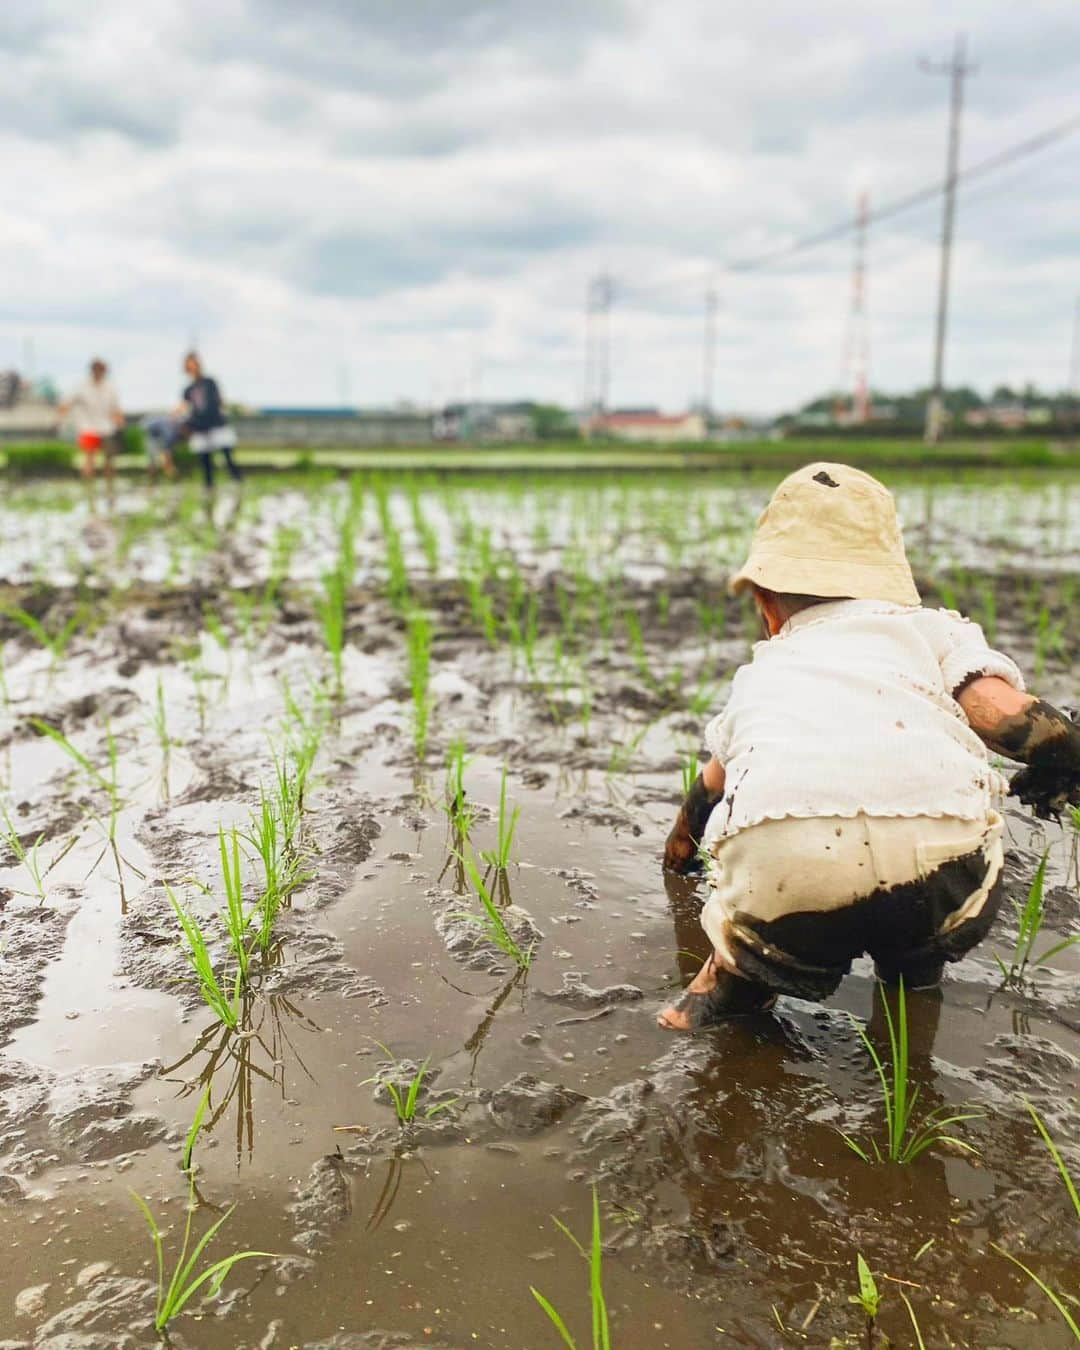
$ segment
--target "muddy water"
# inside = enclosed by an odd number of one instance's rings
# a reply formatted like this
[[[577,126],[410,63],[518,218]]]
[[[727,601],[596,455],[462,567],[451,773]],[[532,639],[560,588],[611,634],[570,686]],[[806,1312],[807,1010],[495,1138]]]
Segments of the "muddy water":
[[[905,1169],[864,1165],[839,1137],[882,1135],[876,1080],[849,1013],[882,1036],[882,1004],[864,963],[824,1007],[784,999],[776,1014],[675,1043],[654,1027],[655,1012],[701,960],[700,884],[661,876],[656,856],[678,801],[679,764],[707,716],[687,709],[703,686],[714,700],[748,645],[737,609],[702,637],[696,600],[722,605],[720,581],[769,485],[703,485],[679,530],[681,496],[652,482],[555,492],[424,488],[423,509],[444,543],[434,575],[425,564],[408,497],[392,496],[415,586],[435,619],[433,744],[426,767],[415,764],[401,625],[380,593],[384,552],[370,500],[359,515],[344,697],[323,740],[306,825],[315,876],[280,919],[281,943],[244,1003],[241,1035],[223,1032],[202,1005],[180,951],[163,881],[208,914],[198,883],[217,888],[217,826],[244,826],[273,770],[268,739],[281,724],[283,678],[301,701],[327,668],[308,592],[330,560],[345,493],[334,483],[221,499],[209,521],[198,499],[125,497],[109,512],[48,488],[25,495],[9,518],[3,564],[13,598],[54,631],[82,603],[90,616],[55,662],[15,623],[4,621],[3,795],[26,847],[41,834],[45,902],[10,853],[0,874],[0,1208],[9,1245],[0,1281],[0,1346],[152,1346],[152,1248],[131,1190],[145,1197],[175,1251],[188,1197],[179,1152],[206,1083],[209,1123],[197,1142],[197,1231],[236,1205],[214,1249],[272,1252],[235,1268],[219,1298],[191,1304],[171,1335],[177,1347],[548,1346],[558,1342],[528,1290],[537,1286],[587,1339],[587,1270],[553,1219],[585,1238],[595,1181],[608,1243],[604,1278],[618,1347],[866,1343],[849,1297],[860,1251],[880,1277],[883,1332],[912,1345],[907,1293],[929,1345],[1051,1347],[1073,1343],[1049,1301],[990,1244],[1015,1253],[1059,1291],[1080,1288],[1080,1241],[1068,1197],[1022,1103],[1036,1104],[1075,1173],[1080,1165],[1080,948],[1015,990],[1002,990],[995,952],[1007,958],[1016,929],[1006,918],[936,995],[912,999],[912,1072],[926,1104],[978,1111],[960,1130],[978,1153],[940,1147]],[[1033,668],[1049,698],[1077,701],[1071,663],[1077,486],[1036,480],[1029,486],[899,485],[922,574],[993,610],[998,642]],[[620,607],[639,614],[646,657],[617,629],[560,674],[554,660],[539,681],[476,630],[456,582],[463,511],[513,554],[539,594],[617,559]],[[521,814],[502,900],[539,936],[527,975],[476,938],[441,804],[445,746],[464,736],[476,848],[493,845],[501,765]],[[1080,927],[1072,837],[1010,809],[1010,891],[1023,898],[1042,849],[1050,849],[1047,946]],[[98,766],[116,742],[119,808],[112,848],[103,791],[30,725],[47,718]],[[429,1066],[417,1126],[402,1133],[382,1087],[389,1060]],[[302,530],[266,623],[245,624],[243,597],[265,584],[283,525]],[[159,680],[168,721],[168,758],[151,723]],[[554,602],[540,611],[545,660],[560,623]],[[231,636],[224,646],[202,627],[209,602]],[[588,669],[588,717],[582,717],[579,668]],[[55,593],[32,587],[47,561]]]

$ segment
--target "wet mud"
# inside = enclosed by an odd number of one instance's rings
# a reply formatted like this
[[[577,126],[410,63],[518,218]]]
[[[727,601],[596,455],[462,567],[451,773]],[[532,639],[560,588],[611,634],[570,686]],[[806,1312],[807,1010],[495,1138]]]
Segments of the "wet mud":
[[[703,881],[662,876],[658,859],[680,797],[680,772],[756,632],[722,587],[723,560],[668,554],[651,486],[620,528],[617,611],[638,621],[587,631],[598,568],[573,566],[553,507],[545,530],[504,510],[499,547],[517,551],[546,667],[492,641],[460,569],[425,566],[418,536],[408,535],[412,597],[433,617],[431,742],[423,763],[415,759],[404,619],[386,592],[384,542],[371,501],[357,521],[355,582],[347,597],[343,697],[330,700],[302,825],[309,876],[283,910],[230,1030],[209,1014],[182,948],[166,884],[203,917],[218,974],[231,963],[220,910],[219,828],[246,830],[276,767],[286,692],[307,708],[330,677],[316,606],[330,522],[340,521],[347,494],[331,483],[202,508],[130,495],[109,516],[30,497],[43,548],[71,539],[68,580],[36,581],[32,533],[15,517],[3,559],[1,768],[16,841],[0,845],[0,1205],[9,1256],[0,1277],[0,1350],[140,1350],[155,1345],[153,1248],[131,1190],[146,1198],[175,1257],[189,1198],[179,1155],[204,1091],[207,1117],[195,1144],[197,1232],[236,1206],[211,1249],[272,1252],[236,1266],[216,1299],[195,1300],[169,1331],[176,1350],[386,1350],[547,1347],[559,1342],[528,1290],[535,1285],[587,1338],[587,1269],[554,1220],[586,1241],[595,1184],[605,1224],[605,1286],[618,1347],[865,1345],[854,1293],[856,1253],[870,1261],[884,1293],[879,1329],[899,1346],[915,1343],[900,1291],[909,1297],[928,1345],[1062,1348],[1073,1341],[1053,1306],[1002,1252],[1014,1253],[1059,1291],[1080,1289],[1080,1230],[1060,1176],[1026,1109],[1035,1106],[1074,1176],[1080,1176],[1080,947],[1003,988],[1018,925],[1008,902],[986,943],[951,969],[940,992],[911,997],[911,1072],[923,1108],[974,1113],[959,1131],[976,1152],[941,1144],[906,1167],[864,1164],[842,1140],[882,1137],[881,1093],[853,1017],[885,1044],[884,999],[864,959],[825,1006],[782,998],[777,1010],[678,1041],[655,1028],[655,1015],[703,959]],[[1046,491],[1043,548],[985,487],[972,487],[943,544],[940,507],[908,526],[927,602],[993,610],[996,642],[1018,658],[1047,699],[1075,705],[1077,542],[1060,497]],[[474,848],[494,848],[502,765],[519,819],[507,871],[488,877],[505,924],[532,961],[524,972],[487,934],[443,804],[447,750],[462,738]],[[1043,851],[1048,852],[1043,949],[1080,930],[1075,833],[1009,802],[1007,895],[1022,906]],[[265,596],[281,526],[301,520],[307,539],[270,601]],[[768,487],[733,490],[729,547],[735,552]],[[82,614],[62,652],[49,652],[12,607],[56,634]],[[486,587],[495,614],[513,604],[514,576],[496,567]],[[560,665],[569,609],[581,598],[576,658]],[[399,1124],[394,1107],[423,1069],[412,1122]],[[58,729],[99,772],[96,779],[40,729]],[[43,899],[18,853],[38,847]],[[116,747],[116,813],[100,783]],[[474,522],[493,519],[487,495],[472,504]],[[456,507],[430,488],[429,515]]]

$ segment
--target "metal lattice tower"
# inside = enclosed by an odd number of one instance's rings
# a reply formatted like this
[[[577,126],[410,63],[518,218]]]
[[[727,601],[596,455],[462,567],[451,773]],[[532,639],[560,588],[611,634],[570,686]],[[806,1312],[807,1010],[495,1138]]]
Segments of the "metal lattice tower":
[[[607,409],[610,392],[610,313],[614,291],[613,279],[608,274],[599,274],[589,281],[586,294],[586,326],[583,407],[586,414],[599,414]]]
[[[844,384],[851,392],[851,421],[861,424],[867,423],[870,413],[869,376],[870,342],[867,304],[866,259],[867,232],[869,215],[869,194],[864,190],[858,198],[854,244],[851,305],[845,340],[844,365]]]

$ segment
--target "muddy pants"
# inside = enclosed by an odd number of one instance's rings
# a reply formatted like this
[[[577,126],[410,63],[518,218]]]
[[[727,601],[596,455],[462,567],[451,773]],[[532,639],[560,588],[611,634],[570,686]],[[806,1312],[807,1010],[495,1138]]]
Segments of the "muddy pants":
[[[721,980],[732,989],[733,1011],[760,1005],[779,992],[817,1001],[834,992],[856,956],[869,952],[881,979],[894,984],[901,976],[909,989],[937,984],[946,961],[957,961],[986,935],[1001,902],[1004,822],[995,810],[981,822],[941,818],[853,817],[766,821],[714,842],[709,873],[711,892],[702,912],[702,924],[716,951],[718,964],[743,979]]]

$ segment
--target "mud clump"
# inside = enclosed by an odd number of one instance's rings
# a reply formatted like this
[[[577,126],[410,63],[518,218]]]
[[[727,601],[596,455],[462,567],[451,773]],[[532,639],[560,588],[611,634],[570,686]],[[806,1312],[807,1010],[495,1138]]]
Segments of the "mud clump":
[[[540,992],[544,999],[581,1010],[599,1009],[617,1004],[641,1001],[645,996],[643,991],[635,985],[623,984],[595,988],[587,984],[581,972],[564,972],[562,979],[562,988],[554,992]]]
[[[292,1240],[305,1253],[312,1254],[318,1251],[327,1240],[329,1229],[343,1223],[352,1212],[350,1181],[339,1160],[331,1154],[320,1159],[312,1166],[307,1182],[297,1194],[296,1200],[287,1207],[287,1211],[299,1227]]]
[[[10,1041],[13,1030],[33,1022],[45,967],[60,954],[67,926],[74,910],[9,903],[0,909],[0,1046]]]
[[[378,1330],[374,1330],[364,1333],[342,1333],[327,1339],[304,1343],[302,1350],[461,1350],[444,1341],[434,1342],[426,1337],[421,1341],[406,1333],[395,1333]]]
[[[531,1135],[557,1124],[574,1107],[588,1100],[585,1095],[561,1085],[544,1081],[524,1072],[493,1093],[488,1104],[489,1113],[500,1128],[512,1134]]]

